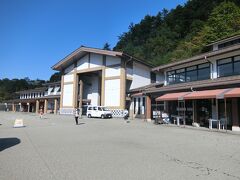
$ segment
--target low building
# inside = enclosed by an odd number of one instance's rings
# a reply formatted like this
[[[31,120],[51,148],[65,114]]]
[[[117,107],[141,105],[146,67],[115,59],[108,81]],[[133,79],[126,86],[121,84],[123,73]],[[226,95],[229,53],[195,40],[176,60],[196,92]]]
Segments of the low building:
[[[145,85],[160,81],[161,76],[157,73],[152,72],[152,65],[149,64],[126,53],[92,48],[82,46],[67,56],[52,67],[52,69],[62,72],[61,88],[60,109],[60,114],[72,114],[74,108],[81,108],[86,105],[98,105],[105,106],[111,109],[114,117],[123,116],[123,111],[129,108],[130,104],[130,99],[127,93],[130,90]]]
[[[39,113],[40,110],[44,112],[45,113],[52,113],[57,114],[59,110],[59,106],[61,91],[60,82],[55,82],[51,83],[47,83],[43,85],[45,86],[43,87],[32,89],[16,92],[19,98],[14,100],[11,100],[12,108],[13,111],[30,112],[34,112]]]
[[[211,44],[208,46],[211,51],[190,58],[175,62],[153,68],[152,71],[164,75],[162,85],[161,87],[151,86],[146,88],[142,87],[131,91],[132,97],[132,106],[131,110],[140,114],[141,114],[142,107],[140,102],[142,98],[147,98],[152,103],[149,102],[145,112],[146,116],[146,119],[151,119],[157,111],[167,111],[171,117],[178,116],[184,117],[184,123],[189,124],[196,122],[203,126],[208,126],[209,119],[216,119],[232,130],[240,130],[239,126],[240,124],[240,35],[221,40]]]

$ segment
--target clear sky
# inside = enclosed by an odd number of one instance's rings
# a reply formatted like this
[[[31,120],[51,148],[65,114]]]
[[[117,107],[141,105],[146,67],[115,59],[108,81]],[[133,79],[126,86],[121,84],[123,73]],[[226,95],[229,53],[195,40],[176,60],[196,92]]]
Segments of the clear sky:
[[[21,78],[28,77],[31,79],[43,79],[47,80],[54,72],[50,67],[68,54],[82,45],[93,47],[102,48],[107,41],[113,48],[118,40],[118,36],[122,33],[127,31],[130,23],[138,23],[146,14],[155,15],[164,8],[169,9],[175,8],[179,4],[184,4],[187,0],[64,0],[0,0],[0,79],[5,78]]]

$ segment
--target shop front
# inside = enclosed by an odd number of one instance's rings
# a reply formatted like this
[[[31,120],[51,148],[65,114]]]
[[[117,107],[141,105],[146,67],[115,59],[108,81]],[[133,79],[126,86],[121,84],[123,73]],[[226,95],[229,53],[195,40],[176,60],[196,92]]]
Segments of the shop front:
[[[230,88],[228,89],[222,89],[208,90],[188,92],[171,93],[163,95],[155,99],[158,102],[163,102],[168,105],[166,105],[164,110],[168,113],[172,123],[174,123],[177,121],[181,121],[178,123],[185,125],[192,125],[195,123],[200,126],[205,127],[214,127],[226,129],[230,129],[236,131],[240,130],[239,126],[240,124],[240,88]]]

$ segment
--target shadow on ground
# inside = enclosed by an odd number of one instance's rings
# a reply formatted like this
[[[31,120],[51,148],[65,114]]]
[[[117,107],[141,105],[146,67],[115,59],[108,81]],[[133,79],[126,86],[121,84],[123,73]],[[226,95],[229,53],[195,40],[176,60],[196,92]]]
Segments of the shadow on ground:
[[[78,125],[84,125],[86,123],[77,123],[79,124],[75,124]]]
[[[22,141],[18,138],[0,138],[0,152],[6,149],[16,145],[20,143]]]

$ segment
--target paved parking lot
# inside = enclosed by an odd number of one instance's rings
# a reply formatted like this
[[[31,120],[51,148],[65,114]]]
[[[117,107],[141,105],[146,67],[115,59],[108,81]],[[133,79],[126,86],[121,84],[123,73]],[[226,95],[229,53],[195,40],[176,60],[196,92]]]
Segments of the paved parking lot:
[[[43,120],[34,114],[14,113],[10,113],[0,112],[0,180],[25,180],[50,179],[61,180],[65,179],[98,180],[138,180],[181,179],[185,180],[190,179],[240,179],[240,135],[228,134],[216,132],[205,131],[168,126],[158,126],[138,120],[131,121],[131,123],[126,123],[120,119],[84,119],[80,120],[81,125],[75,126],[73,117],[69,116],[51,115],[47,115]],[[23,118],[26,128],[12,128],[15,118]]]

